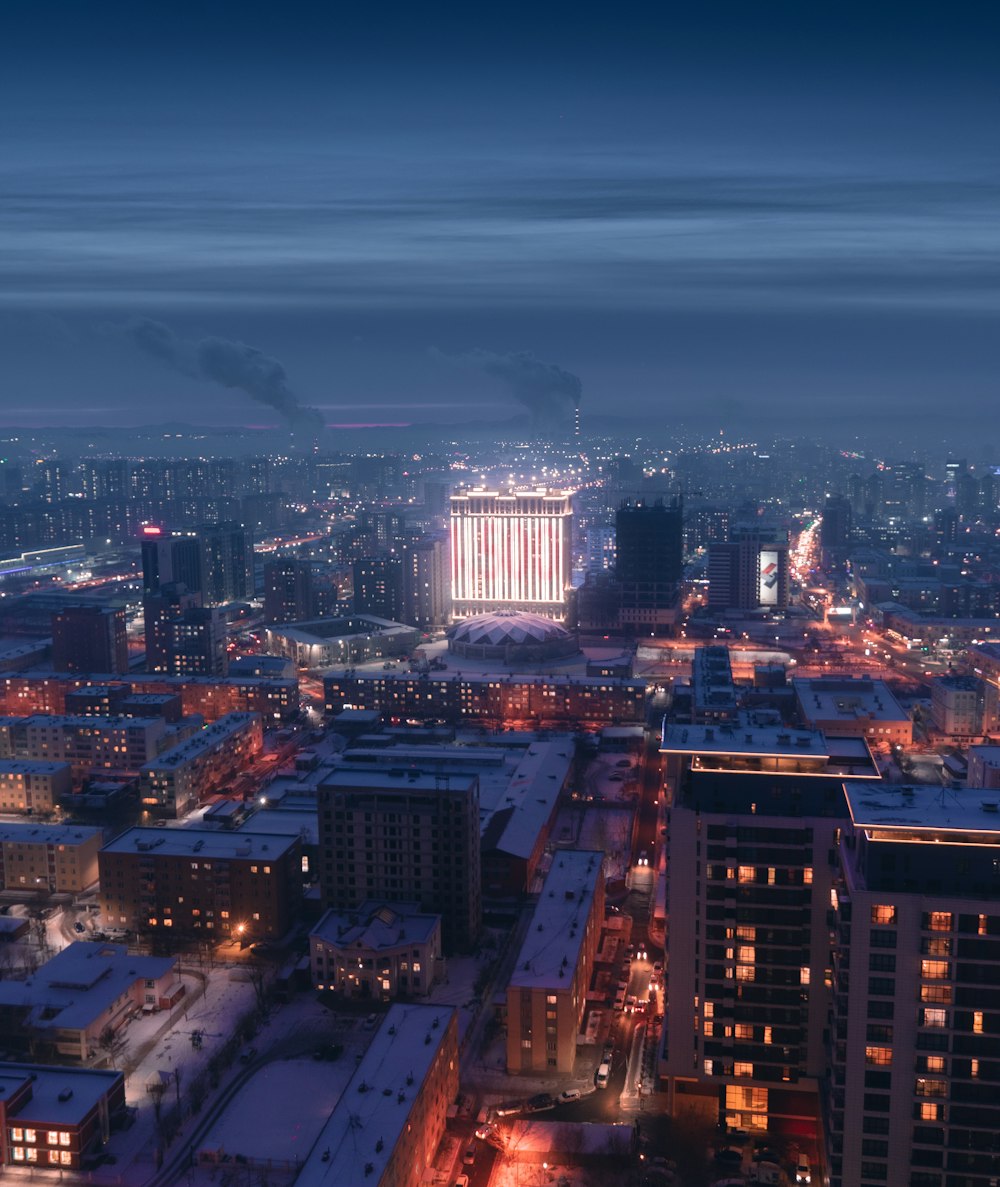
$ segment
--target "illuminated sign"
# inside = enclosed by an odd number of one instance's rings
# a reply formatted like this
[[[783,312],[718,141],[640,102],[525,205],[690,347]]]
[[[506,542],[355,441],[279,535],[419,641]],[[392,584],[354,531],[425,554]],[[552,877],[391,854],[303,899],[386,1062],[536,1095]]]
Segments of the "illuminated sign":
[[[152,525],[147,525],[142,528],[143,535],[150,536],[158,536],[162,535],[162,528]]]
[[[760,569],[758,603],[764,606],[777,606],[779,599],[779,588],[780,573],[778,552],[773,550],[761,550],[759,555]]]

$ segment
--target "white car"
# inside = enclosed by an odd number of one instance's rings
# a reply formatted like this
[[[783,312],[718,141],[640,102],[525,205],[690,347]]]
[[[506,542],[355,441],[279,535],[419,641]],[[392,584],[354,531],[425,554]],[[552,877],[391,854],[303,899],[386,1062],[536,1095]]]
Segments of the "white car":
[[[638,866],[649,866],[649,859],[647,851],[644,849],[639,852],[637,863]]]
[[[801,1154],[796,1162],[796,1170],[795,1181],[797,1185],[807,1185],[811,1184],[811,1166],[810,1161],[807,1155]]]

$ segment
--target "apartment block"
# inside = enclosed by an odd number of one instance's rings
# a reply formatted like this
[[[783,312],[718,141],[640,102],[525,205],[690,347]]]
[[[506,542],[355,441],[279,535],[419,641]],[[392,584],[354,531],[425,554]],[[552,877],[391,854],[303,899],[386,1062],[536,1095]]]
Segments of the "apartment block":
[[[334,770],[322,780],[317,793],[320,846],[320,877],[324,906],[340,911],[357,908],[367,900],[418,904],[423,912],[441,915],[444,951],[472,948],[479,934],[482,916],[478,776],[466,774],[430,774],[398,768],[387,771]]]
[[[93,772],[137,773],[143,765],[154,759],[169,743],[167,728],[163,719],[147,719],[58,716],[39,713],[24,718],[0,717],[0,757],[70,764],[75,781]]]
[[[0,889],[29,889],[45,893],[79,893],[98,882],[98,855],[103,839],[102,829],[70,825],[9,822],[0,824]]]
[[[507,987],[507,1069],[510,1074],[558,1072],[571,1073],[575,1066],[576,1046],[604,918],[603,853],[593,851],[561,850],[555,852]]]
[[[330,1184],[369,1184],[373,1187],[419,1187],[433,1177],[434,1161],[445,1130],[448,1110],[458,1096],[458,1047],[457,1012],[445,1007],[397,1004],[390,1008],[296,1178],[296,1187],[326,1187]]]
[[[167,931],[183,936],[252,941],[281,938],[296,922],[302,895],[301,846],[298,837],[268,834],[244,834],[220,830],[131,828],[103,848],[99,855],[101,909],[106,925],[149,933]]]
[[[169,816],[181,816],[217,791],[253,761],[263,748],[263,734],[260,716],[255,713],[230,713],[143,766],[140,771],[140,799],[144,807],[153,812]]]
[[[0,759],[0,811],[42,815],[50,813],[55,809],[62,797],[69,794],[72,789],[72,769],[69,763],[10,759]]]
[[[1000,803],[994,793],[942,791],[941,787],[847,783],[844,787],[851,818],[835,851],[839,863],[830,896],[834,924],[832,1018],[829,1041],[831,1072],[826,1094],[829,1170],[832,1187],[988,1187],[997,1177],[997,1134],[1000,1129],[1000,853]]]
[[[456,672],[414,674],[397,672],[364,674],[341,672],[324,677],[325,711],[333,715],[347,708],[377,710],[390,719],[425,721],[515,723],[640,723],[645,720],[646,686],[643,680],[547,675],[517,676],[508,674],[466,675]]]

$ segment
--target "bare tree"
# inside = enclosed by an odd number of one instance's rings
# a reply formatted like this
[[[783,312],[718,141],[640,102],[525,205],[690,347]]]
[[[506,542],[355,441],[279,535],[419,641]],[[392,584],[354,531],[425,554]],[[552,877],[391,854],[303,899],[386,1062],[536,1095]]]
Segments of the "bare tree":
[[[111,1066],[116,1069],[118,1062],[124,1055],[128,1047],[128,1041],[121,1030],[108,1025],[102,1032],[98,1039],[97,1045],[106,1055]]]

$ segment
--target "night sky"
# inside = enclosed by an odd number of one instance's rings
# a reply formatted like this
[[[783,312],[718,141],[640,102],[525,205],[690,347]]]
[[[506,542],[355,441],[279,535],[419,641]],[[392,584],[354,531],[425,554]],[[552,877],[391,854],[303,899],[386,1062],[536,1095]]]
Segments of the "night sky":
[[[511,378],[512,360],[580,377],[584,415],[719,423],[737,432],[926,424],[932,437],[939,414],[975,438],[997,419],[1000,289],[1000,4],[766,2],[570,6],[194,3],[6,0],[0,11],[0,425],[280,422],[267,397],[205,363],[213,350],[333,423],[488,420],[521,413],[535,396]]]

